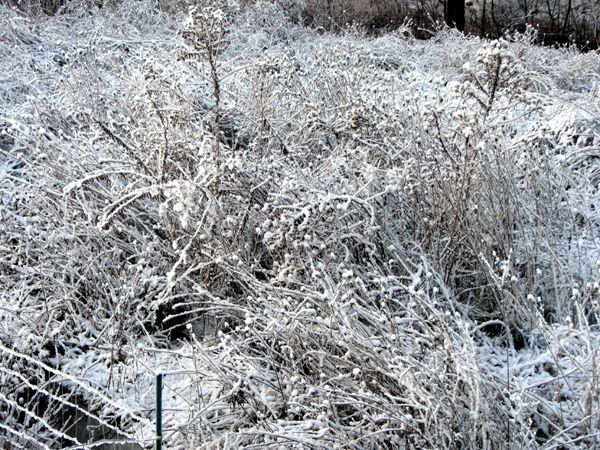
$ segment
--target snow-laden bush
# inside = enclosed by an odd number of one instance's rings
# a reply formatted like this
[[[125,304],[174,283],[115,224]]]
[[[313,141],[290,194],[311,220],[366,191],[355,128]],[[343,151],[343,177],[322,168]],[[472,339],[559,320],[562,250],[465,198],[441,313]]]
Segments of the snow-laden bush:
[[[0,264],[0,368],[2,421],[0,443],[40,448],[83,444],[67,432],[64,411],[78,408],[125,438],[149,447],[153,444],[154,373],[165,372],[165,444],[168,448],[280,446],[291,448],[590,448],[598,443],[598,167],[598,55],[534,48],[530,35],[485,43],[445,29],[429,42],[417,41],[404,31],[371,38],[358,35],[319,35],[289,22],[275,6],[245,9],[202,5],[185,19],[126,3],[78,18],[25,19],[2,9],[4,39],[0,54],[10,81],[2,86]]]

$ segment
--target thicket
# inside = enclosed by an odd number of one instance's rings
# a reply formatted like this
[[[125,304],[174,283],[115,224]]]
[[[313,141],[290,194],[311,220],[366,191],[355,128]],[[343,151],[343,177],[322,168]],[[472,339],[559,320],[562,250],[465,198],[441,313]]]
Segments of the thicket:
[[[595,0],[465,0],[465,31],[469,34],[492,38],[496,38],[515,31],[524,32],[529,25],[539,30],[539,44],[562,46],[572,44],[586,50],[597,49],[600,42],[600,4]],[[400,26],[410,24],[413,35],[420,38],[431,38],[433,30],[438,30],[444,25],[448,0],[274,0],[277,5],[283,9],[290,20],[314,27],[338,31],[354,25],[377,31],[394,29]],[[113,7],[122,0],[1,0],[0,3],[29,14],[60,14],[87,11],[94,8]],[[185,11],[199,2],[191,0],[157,0],[154,5],[169,13]],[[244,8],[252,7],[258,0],[236,0],[234,5]]]
[[[539,43],[565,45],[573,42],[583,48],[596,48],[600,42],[600,5],[595,0],[505,0],[501,1],[489,0],[467,0],[465,4],[466,32],[470,34],[489,37],[502,37],[506,32],[525,31],[528,24],[539,30]],[[439,28],[444,24],[446,0],[419,0],[415,1],[397,0],[301,0],[276,0],[293,17],[307,24],[338,30],[345,28],[348,24],[356,24],[376,29],[390,29],[406,23],[410,20],[415,36],[427,38],[431,36],[430,30]],[[255,0],[244,0],[242,4],[254,4]]]
[[[535,47],[535,29],[489,42],[442,28],[429,42],[415,39],[409,26],[377,37],[356,30],[324,35],[293,22],[282,8],[268,2],[242,8],[232,2],[194,7],[184,16],[128,3],[49,17],[27,17],[7,8],[0,9],[0,59],[4,66],[1,92],[0,215],[0,444],[21,448],[81,447],[85,443],[67,431],[73,425],[65,410],[78,409],[145,447],[153,445],[153,375],[167,373],[166,448],[244,448],[276,446],[307,448],[585,449],[599,445],[599,255],[600,55]]]

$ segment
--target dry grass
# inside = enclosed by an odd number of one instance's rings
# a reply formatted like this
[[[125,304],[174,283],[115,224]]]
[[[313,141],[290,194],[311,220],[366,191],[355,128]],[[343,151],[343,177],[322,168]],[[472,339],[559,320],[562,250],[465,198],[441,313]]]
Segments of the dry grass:
[[[1,192],[0,315],[0,382],[10,388],[2,393],[0,443],[24,447],[74,445],[56,411],[75,405],[147,446],[152,446],[153,374],[167,372],[167,448],[245,448],[276,446],[304,448],[591,448],[598,443],[598,191],[595,159],[598,155],[598,55],[536,48],[531,33],[489,43],[444,29],[428,42],[414,40],[407,28],[376,38],[355,34],[321,35],[290,22],[282,10],[270,4],[248,9],[199,10],[219,20],[217,28],[195,28],[190,20],[126,3],[82,17],[24,18],[2,8],[3,38],[0,54],[9,81],[2,86]]]

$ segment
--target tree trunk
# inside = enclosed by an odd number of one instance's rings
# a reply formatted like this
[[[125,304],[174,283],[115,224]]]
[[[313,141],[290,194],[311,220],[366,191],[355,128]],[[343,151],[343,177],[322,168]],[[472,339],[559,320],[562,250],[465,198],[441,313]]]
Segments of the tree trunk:
[[[564,22],[561,33],[564,35],[567,35],[568,31],[569,20],[572,9],[572,0],[569,0],[568,3],[567,10]]]
[[[486,26],[486,0],[483,0],[482,9],[482,14],[480,30],[480,34],[481,36],[485,36]]]
[[[445,15],[445,20],[448,26],[456,28],[461,31],[464,31],[465,19],[465,4],[464,0],[447,0],[446,4]]]

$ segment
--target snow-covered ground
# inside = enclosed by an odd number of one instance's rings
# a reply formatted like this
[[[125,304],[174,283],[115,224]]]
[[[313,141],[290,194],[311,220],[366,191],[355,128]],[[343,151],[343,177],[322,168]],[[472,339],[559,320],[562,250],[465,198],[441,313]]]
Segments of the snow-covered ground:
[[[354,30],[335,35],[309,30],[289,21],[277,7],[264,3],[246,10],[201,8],[189,13],[167,14],[144,2],[125,1],[121,5],[48,17],[27,17],[0,6],[0,445],[4,448],[100,448],[100,441],[136,442],[145,449],[155,445],[155,376],[164,373],[164,448],[250,448],[587,449],[600,447],[600,213],[600,54],[535,47],[533,31],[491,42],[443,29],[429,41],[414,40],[408,28],[373,37]],[[74,415],[110,431],[102,437],[74,431]]]

